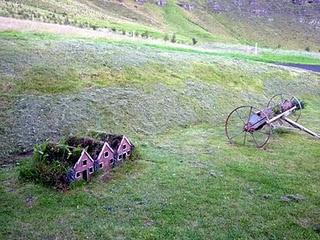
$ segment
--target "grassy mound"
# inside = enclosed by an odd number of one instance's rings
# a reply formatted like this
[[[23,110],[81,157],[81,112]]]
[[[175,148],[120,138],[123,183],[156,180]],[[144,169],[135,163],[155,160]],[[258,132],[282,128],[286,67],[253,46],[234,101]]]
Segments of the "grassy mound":
[[[86,150],[93,159],[96,159],[98,156],[103,146],[104,142],[100,141],[99,140],[87,137],[77,137],[73,136],[75,137],[69,137],[65,140],[65,144],[69,145],[68,146],[82,149],[86,149]]]
[[[46,142],[35,146],[32,161],[26,163],[20,168],[19,177],[23,180],[32,181],[36,183],[40,183],[46,186],[50,186],[62,190],[66,190],[73,179],[73,176],[69,176],[71,170],[79,159],[84,148],[92,158],[94,160],[97,158],[106,140],[113,148],[119,145],[123,135],[113,135],[100,132],[95,138],[70,136],[62,140],[58,143]],[[136,160],[140,157],[140,153],[135,149],[129,159]]]
[[[30,180],[44,185],[53,187],[61,190],[66,189],[69,184],[68,177],[67,175],[70,168],[72,168],[81,155],[82,149],[80,148],[71,148],[67,145],[51,143],[44,143],[36,146],[34,150],[34,154],[31,162],[21,168],[19,175],[22,180]]]

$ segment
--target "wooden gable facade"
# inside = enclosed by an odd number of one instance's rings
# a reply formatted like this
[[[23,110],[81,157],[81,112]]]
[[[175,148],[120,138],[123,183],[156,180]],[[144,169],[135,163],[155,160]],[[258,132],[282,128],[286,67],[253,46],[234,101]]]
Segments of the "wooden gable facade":
[[[118,165],[125,160],[131,156],[134,146],[126,136],[122,136],[121,141],[118,140],[113,149],[106,140],[99,154],[95,160],[93,160],[89,153],[85,149],[83,150],[79,159],[75,164],[73,168],[74,176],[74,180],[85,180],[87,181],[91,179],[95,171],[101,170],[106,171],[111,170],[114,166]]]
[[[94,161],[84,148],[84,150],[82,152],[80,157],[78,161],[74,164],[75,178],[76,180],[80,180],[82,179],[88,181],[86,180],[90,180],[94,172]]]
[[[133,149],[133,145],[126,136],[123,136],[121,141],[116,151],[117,153],[117,159],[118,161],[122,161],[128,158],[131,154]]]
[[[104,169],[102,170],[107,171],[109,170],[113,167],[114,157],[114,151],[107,142],[105,142],[97,159],[96,158],[97,165],[96,169]]]

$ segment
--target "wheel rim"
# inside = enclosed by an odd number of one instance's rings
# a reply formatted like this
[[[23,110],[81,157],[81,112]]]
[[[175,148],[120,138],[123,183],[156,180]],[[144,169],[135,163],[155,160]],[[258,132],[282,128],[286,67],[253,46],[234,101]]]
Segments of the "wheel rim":
[[[271,128],[269,124],[265,123],[261,129],[251,132],[245,131],[245,125],[248,124],[250,116],[255,113],[260,112],[260,113],[264,119],[269,120],[266,114],[258,109],[252,106],[240,106],[232,111],[228,116],[225,125],[225,132],[228,139],[230,143],[237,145],[241,145],[254,146],[260,148],[266,145],[271,135]]]
[[[290,96],[286,94],[280,93],[281,94],[277,94],[272,97],[271,98],[268,103],[267,107],[271,107],[273,108],[280,105],[282,103],[286,100],[293,101],[291,100],[296,100],[299,104],[300,109],[294,112],[288,116],[287,117],[296,122],[300,119],[302,107],[300,101],[294,96],[290,97]],[[272,124],[272,125],[277,126],[281,126],[283,123],[281,121],[277,121]]]

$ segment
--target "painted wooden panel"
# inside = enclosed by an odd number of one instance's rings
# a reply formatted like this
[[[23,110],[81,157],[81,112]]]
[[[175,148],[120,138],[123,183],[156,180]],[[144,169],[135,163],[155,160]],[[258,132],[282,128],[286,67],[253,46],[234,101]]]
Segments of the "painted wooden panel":
[[[114,152],[111,147],[110,147],[108,143],[105,143],[97,159],[98,167],[98,169],[102,169],[106,171],[111,169],[112,168],[112,164],[114,156]]]
[[[94,162],[93,160],[88,153],[84,150],[83,151],[79,159],[75,165],[74,167],[75,173],[75,178],[78,180],[82,179],[86,180],[90,180],[94,172]]]
[[[129,140],[125,137],[124,136],[119,146],[117,151],[118,159],[119,161],[124,160],[130,156],[132,151],[132,145]]]

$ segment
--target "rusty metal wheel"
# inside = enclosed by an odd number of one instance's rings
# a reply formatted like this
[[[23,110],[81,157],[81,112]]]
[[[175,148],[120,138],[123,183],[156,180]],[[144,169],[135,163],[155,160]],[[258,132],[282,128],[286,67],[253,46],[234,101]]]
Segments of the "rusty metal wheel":
[[[284,101],[288,100],[290,101],[295,100],[298,104],[300,109],[293,112],[288,116],[286,116],[297,123],[301,116],[302,106],[300,100],[294,96],[289,96],[288,94],[280,93],[279,93],[270,98],[267,107],[271,107],[274,108],[279,107],[280,109],[280,105],[285,102]],[[279,120],[272,124],[274,126],[281,126],[283,123]]]
[[[231,144],[240,145],[254,146],[260,148],[264,147],[267,143],[271,136],[271,127],[269,123],[264,123],[259,130],[251,131],[246,131],[246,127],[248,124],[250,117],[254,114],[258,113],[261,115],[262,121],[267,121],[268,119],[267,115],[262,111],[252,106],[240,106],[232,111],[228,116],[225,123],[225,132],[228,139]]]

